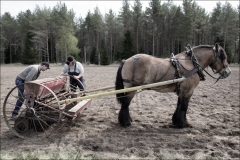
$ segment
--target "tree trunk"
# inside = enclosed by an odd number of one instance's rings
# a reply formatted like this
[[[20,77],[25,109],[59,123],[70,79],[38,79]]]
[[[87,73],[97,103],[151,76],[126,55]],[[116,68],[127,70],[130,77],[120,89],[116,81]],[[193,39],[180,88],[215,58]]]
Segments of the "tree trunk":
[[[86,47],[84,45],[84,61],[86,65]]]
[[[10,44],[10,64],[12,63],[12,59],[11,46],[11,42]]]
[[[56,58],[56,63],[59,63],[59,57],[58,50],[56,45],[57,43],[55,41],[55,46],[56,56],[55,54]]]
[[[42,62],[41,57],[41,46],[39,42],[38,44],[38,49],[39,47],[38,52],[38,56],[39,62]]]
[[[138,47],[138,28],[137,26],[136,37],[136,51],[137,53],[136,54],[140,53],[137,51],[139,50]]]
[[[159,30],[157,28],[156,39],[156,54],[154,55],[159,56],[159,52],[160,54],[159,50],[160,46],[159,48],[159,41],[160,37],[159,36],[159,31],[158,33]]]
[[[47,62],[49,62],[49,58],[48,45],[48,34],[47,32],[46,41],[46,53],[45,62],[47,59]]]
[[[152,53],[153,57],[154,55],[154,27],[153,30],[153,40],[152,38],[153,42]]]
[[[101,57],[100,56],[100,51],[98,54],[98,65],[100,65],[100,61]]]
[[[240,64],[240,33],[239,31],[239,36],[238,43],[239,41],[238,46],[238,64]]]
[[[112,40],[112,31],[111,34],[110,41],[111,39],[110,46],[110,50],[111,60],[111,64],[113,62],[113,58],[112,47],[113,46],[112,43],[113,43]]]
[[[53,49],[52,44],[53,46],[52,40],[52,36],[51,38],[51,61],[53,61]]]
[[[65,50],[65,59],[67,59],[67,50],[66,39],[64,40]]]

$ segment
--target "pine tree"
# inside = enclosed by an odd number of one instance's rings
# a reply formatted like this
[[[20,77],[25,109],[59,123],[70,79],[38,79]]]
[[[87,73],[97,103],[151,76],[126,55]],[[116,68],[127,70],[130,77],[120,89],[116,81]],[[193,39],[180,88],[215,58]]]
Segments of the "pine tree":
[[[28,32],[26,38],[25,43],[25,47],[22,58],[22,63],[25,64],[33,64],[37,63],[37,55],[36,51],[34,47],[34,43],[31,40],[33,36],[30,32]]]
[[[106,47],[105,45],[101,52],[101,65],[109,65],[110,63],[109,62],[109,58]]]
[[[124,36],[125,37],[123,41],[123,52],[121,56],[122,59],[126,59],[134,55],[134,50],[133,39],[130,31],[128,30],[127,30]]]
[[[98,61],[96,52],[96,48],[93,48],[93,49],[90,56],[90,63],[93,64],[98,64]]]

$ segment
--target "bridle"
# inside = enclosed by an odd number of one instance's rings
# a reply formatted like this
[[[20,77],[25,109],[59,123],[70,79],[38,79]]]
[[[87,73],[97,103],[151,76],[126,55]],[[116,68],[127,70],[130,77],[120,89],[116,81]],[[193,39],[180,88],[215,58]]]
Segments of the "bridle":
[[[214,77],[203,68],[202,67],[199,63],[196,57],[195,56],[193,51],[189,44],[188,44],[186,48],[186,53],[188,57],[189,55],[191,60],[192,60],[194,67],[194,68],[185,74],[184,77],[188,77],[195,73],[198,73],[200,80],[205,80],[205,76],[202,71],[206,71],[204,72],[208,74],[208,75],[214,79],[217,79],[215,83],[220,79],[222,79],[226,78],[225,75],[225,71],[227,67],[227,65],[224,65],[223,62],[224,58],[226,58],[223,52],[223,51],[218,52],[218,48],[217,50],[214,45],[214,47],[206,47],[212,49],[214,54],[214,59],[210,65],[209,65],[211,68],[214,74],[216,74],[220,73],[220,76],[217,78]],[[216,62],[220,64],[222,68],[221,70],[217,71],[212,68]],[[187,70],[182,64],[178,62],[180,66],[181,66],[186,70]],[[217,59],[221,59],[222,63],[218,61],[220,60]]]
[[[218,51],[216,51],[215,47],[211,48],[213,49],[214,56],[215,58],[213,62],[209,65],[211,68],[214,74],[216,74],[220,72],[224,69],[227,67],[223,64],[224,63],[219,62],[218,57],[220,60],[219,56],[220,58],[220,55]],[[220,64],[222,68],[221,70],[217,71],[215,71],[212,67],[216,62]]]
[[[223,63],[219,62],[218,58],[219,60],[220,58],[221,60],[220,55],[218,51],[216,51],[215,46],[211,49],[213,49],[214,56],[215,58],[211,64],[209,65],[211,68],[214,74],[218,74],[219,73],[227,67],[227,65],[226,67]],[[215,71],[212,67],[216,62],[220,64],[222,68],[221,70],[217,71]],[[221,74],[218,78],[216,78],[211,75],[204,69],[203,69],[208,75],[215,79],[217,79],[215,83],[220,79],[224,79],[223,78]]]

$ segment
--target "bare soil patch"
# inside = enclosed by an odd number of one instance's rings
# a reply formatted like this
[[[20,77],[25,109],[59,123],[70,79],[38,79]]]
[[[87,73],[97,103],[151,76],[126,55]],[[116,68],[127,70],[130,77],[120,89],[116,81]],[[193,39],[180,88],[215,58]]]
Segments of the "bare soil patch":
[[[152,159],[170,158],[187,159],[204,159],[208,157],[219,159],[238,159],[240,156],[239,135],[240,137],[239,118],[240,113],[239,96],[239,67],[231,67],[232,73],[229,77],[214,84],[215,80],[208,76],[206,77],[206,81],[200,83],[191,99],[187,115],[188,121],[192,124],[193,128],[189,128],[179,129],[171,127],[171,117],[176,107],[177,97],[175,93],[159,93],[152,91],[143,91],[136,94],[130,105],[130,114],[133,120],[131,127],[124,128],[119,125],[117,118],[120,107],[114,96],[110,96],[93,99],[90,107],[86,110],[77,118],[73,124],[64,126],[58,134],[52,139],[44,139],[40,140],[36,139],[24,140],[16,137],[9,130],[3,118],[2,109],[1,110],[1,152],[12,152],[16,154],[27,152],[41,151],[56,152],[72,152],[81,153],[87,156],[95,155],[100,158],[106,159],[111,158],[128,159]],[[114,85],[118,65],[110,66],[89,66],[85,66],[85,76],[87,89],[95,89]],[[1,65],[1,109],[4,100],[8,92],[15,86],[14,82],[17,74],[27,66],[21,65]],[[62,65],[51,65],[48,71],[41,73],[39,78],[52,77],[56,77],[61,73]]]

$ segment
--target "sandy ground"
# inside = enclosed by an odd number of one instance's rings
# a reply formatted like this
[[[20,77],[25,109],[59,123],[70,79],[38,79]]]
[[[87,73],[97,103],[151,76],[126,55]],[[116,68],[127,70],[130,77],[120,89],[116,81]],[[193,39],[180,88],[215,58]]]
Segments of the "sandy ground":
[[[236,159],[240,157],[240,153],[239,138],[240,134],[239,121],[240,108],[239,101],[239,67],[232,67],[232,73],[229,77],[214,84],[215,80],[208,76],[206,77],[206,81],[200,83],[196,89],[190,102],[187,117],[193,128],[189,128],[179,129],[171,127],[171,117],[176,107],[177,97],[175,93],[159,93],[152,91],[143,91],[136,94],[130,105],[130,114],[133,120],[132,125],[126,128],[120,126],[117,119],[120,107],[114,96],[93,99],[90,107],[86,110],[70,125],[66,124],[56,136],[52,139],[44,139],[40,140],[36,139],[24,140],[16,137],[9,130],[2,116],[2,108],[1,111],[1,151],[6,153],[11,152],[17,154],[25,152],[38,151],[44,151],[53,152],[57,151],[64,152],[72,152],[81,153],[86,156],[95,155],[100,158],[106,159],[111,158],[128,159],[152,159],[172,158],[183,159],[206,159],[206,157],[210,157],[218,159]],[[85,66],[85,77],[87,85],[87,89],[95,89],[114,85],[116,73],[118,65],[113,66]],[[14,81],[17,74],[27,66],[20,65],[1,65],[1,107],[6,96],[10,89],[14,87]],[[50,77],[56,77],[61,73],[62,65],[51,65],[51,69],[41,74],[39,78]]]

